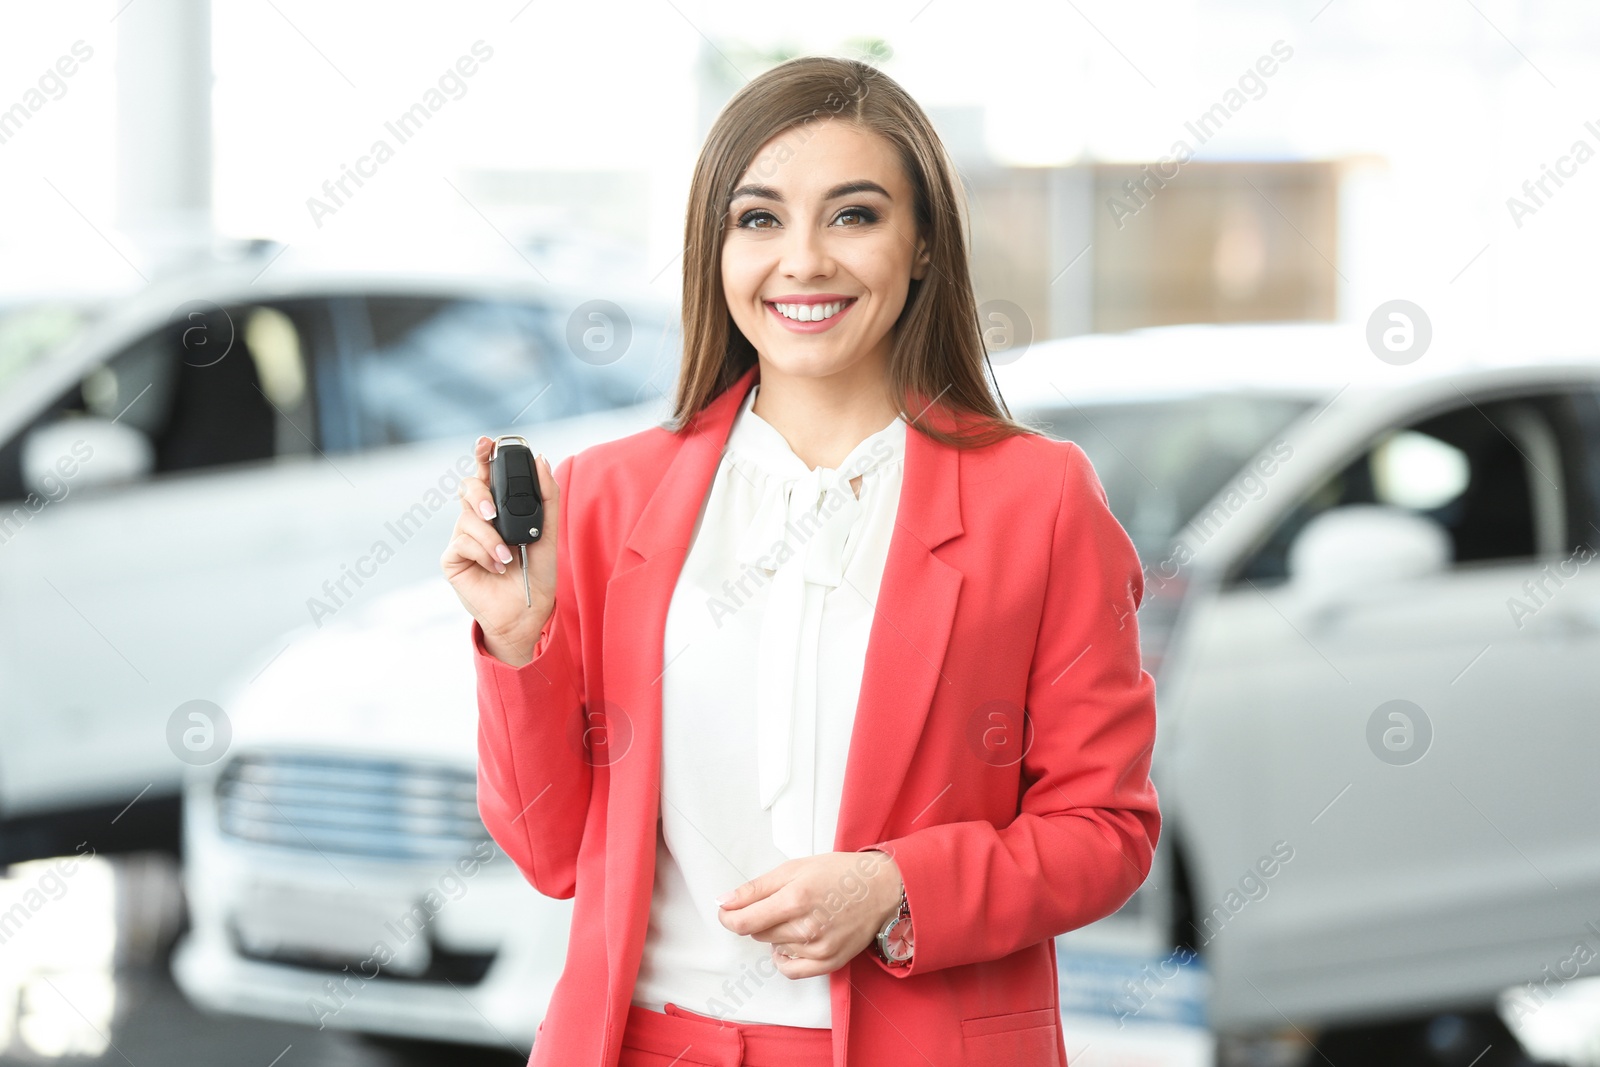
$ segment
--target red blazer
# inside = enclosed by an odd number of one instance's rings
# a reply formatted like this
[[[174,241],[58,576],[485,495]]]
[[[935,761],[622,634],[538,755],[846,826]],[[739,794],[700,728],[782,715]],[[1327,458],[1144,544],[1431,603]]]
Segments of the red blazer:
[[[911,427],[906,435],[903,488],[869,639],[833,850],[883,849],[897,860],[916,929],[912,966],[890,970],[869,947],[830,976],[834,1067],[1066,1064],[1053,938],[1118,910],[1147,876],[1160,829],[1157,792],[1147,778],[1155,728],[1154,681],[1141,667],[1136,612],[1143,595],[1141,563],[1079,446],[1029,434],[968,451],[939,444]],[[575,901],[567,959],[540,1026],[529,1064],[614,1067],[645,939],[653,881],[659,790],[664,623],[669,601],[736,412],[760,370],[753,366],[677,436],[661,426],[586,449],[553,468],[561,493],[556,609],[528,664],[514,669],[486,653],[480,623],[471,624],[479,700],[478,808],[491,835],[542,894]]]

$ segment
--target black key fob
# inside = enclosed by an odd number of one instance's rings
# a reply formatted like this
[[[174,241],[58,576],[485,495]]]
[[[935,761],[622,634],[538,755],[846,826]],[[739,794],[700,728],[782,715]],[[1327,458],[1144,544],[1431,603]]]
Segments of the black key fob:
[[[507,545],[521,545],[536,542],[542,537],[544,509],[532,452],[525,439],[517,435],[504,435],[495,439],[490,461],[490,485],[497,513],[494,522],[497,531]]]

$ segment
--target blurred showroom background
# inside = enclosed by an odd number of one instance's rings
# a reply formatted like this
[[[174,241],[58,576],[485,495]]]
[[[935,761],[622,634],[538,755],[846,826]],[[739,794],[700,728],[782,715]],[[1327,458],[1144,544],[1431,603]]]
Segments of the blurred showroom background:
[[[1140,628],[1162,715],[1155,773],[1169,820],[1151,881],[1119,915],[1057,940],[1073,1064],[1600,1064],[1600,786],[1600,589],[1586,567],[1600,523],[1600,347],[1592,319],[1600,216],[1600,7],[1488,0],[1175,0],[1157,5],[931,0],[779,10],[714,0],[313,4],[298,0],[90,0],[0,7],[0,931],[0,1062],[522,1063],[564,954],[568,905],[536,895],[484,833],[474,803],[475,701],[466,616],[437,570],[477,434],[525,432],[552,460],[660,422],[675,374],[684,211],[694,159],[718,110],[748,79],[796,54],[850,55],[891,74],[928,110],[969,197],[973,281],[998,386],[1015,413],[1086,448],[1147,570]],[[351,975],[385,938],[393,955],[377,977]]]

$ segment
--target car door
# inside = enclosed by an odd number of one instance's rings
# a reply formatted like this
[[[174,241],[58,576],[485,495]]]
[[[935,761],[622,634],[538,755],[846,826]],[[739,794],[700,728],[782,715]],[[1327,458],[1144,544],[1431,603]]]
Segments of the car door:
[[[1199,828],[1195,942],[1209,953],[1218,982],[1218,1014],[1269,1017],[1486,997],[1563,956],[1600,905],[1600,837],[1593,816],[1600,794],[1589,766],[1600,742],[1592,695],[1600,688],[1599,579],[1587,565],[1595,540],[1597,408],[1591,393],[1577,390],[1477,397],[1392,428],[1295,506],[1260,547],[1237,565],[1193,624],[1195,673],[1184,698],[1192,716],[1178,762],[1186,823]],[[1301,528],[1321,511],[1359,502],[1400,506],[1442,524],[1454,557],[1446,571],[1337,592],[1308,609],[1288,577],[1288,550]],[[1274,849],[1291,856],[1266,879],[1250,869]]]

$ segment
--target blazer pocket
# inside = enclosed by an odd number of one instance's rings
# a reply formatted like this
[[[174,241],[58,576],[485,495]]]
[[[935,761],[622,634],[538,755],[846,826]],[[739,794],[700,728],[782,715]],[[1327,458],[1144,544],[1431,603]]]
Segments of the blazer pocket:
[[[1057,1049],[1060,1014],[1057,1008],[1041,1008],[1010,1013],[961,1019],[961,1028],[965,1063],[972,1067],[1053,1067],[1057,1062]]]

